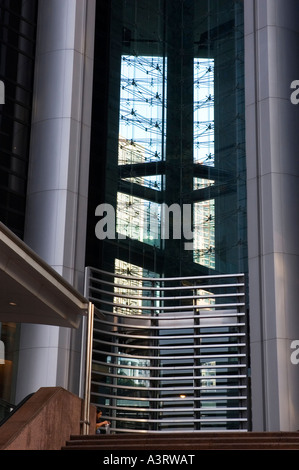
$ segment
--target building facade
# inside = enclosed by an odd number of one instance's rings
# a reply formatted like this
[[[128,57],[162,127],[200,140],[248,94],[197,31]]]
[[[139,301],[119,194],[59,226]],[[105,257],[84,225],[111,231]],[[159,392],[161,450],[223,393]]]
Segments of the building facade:
[[[5,104],[1,105],[1,220],[74,287],[83,293],[85,267],[140,279],[182,278],[244,274],[245,279],[244,306],[247,329],[247,372],[250,378],[249,428],[256,430],[297,430],[299,417],[299,402],[296,393],[299,377],[296,361],[290,359],[299,335],[299,322],[296,311],[298,291],[298,216],[296,211],[298,168],[295,139],[299,121],[298,109],[291,99],[291,85],[299,76],[296,55],[299,31],[296,19],[299,8],[295,0],[153,0],[57,0],[21,1],[1,0],[0,7],[2,23],[1,34],[0,80],[5,84]],[[15,403],[39,387],[59,385],[80,394],[80,375],[82,331],[53,326],[2,324],[1,333],[12,361],[10,373],[0,375],[2,398]],[[120,363],[122,370],[135,384],[144,379],[136,357],[129,367],[124,358]],[[118,407],[102,400],[105,388],[93,397],[110,414]],[[110,370],[102,381],[118,380]],[[101,341],[102,322],[95,332],[95,339]],[[216,380],[202,375],[198,380],[206,384]],[[126,297],[128,293],[122,286],[117,298]],[[121,316],[127,318],[127,306],[121,305]],[[197,367],[206,375],[206,366],[198,362]],[[232,385],[226,369],[225,387]],[[166,337],[156,340],[166,347]],[[99,360],[107,364],[109,354]]]

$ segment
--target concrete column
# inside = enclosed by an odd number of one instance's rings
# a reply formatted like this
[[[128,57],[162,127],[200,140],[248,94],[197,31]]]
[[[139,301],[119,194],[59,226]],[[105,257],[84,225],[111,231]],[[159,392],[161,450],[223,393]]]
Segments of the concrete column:
[[[299,107],[294,106],[290,100],[291,90],[290,85],[293,80],[299,79],[298,49],[299,45],[298,0],[245,0],[245,48],[247,175],[248,207],[249,285],[251,348],[252,380],[253,430],[280,431],[293,431],[299,429],[299,365],[292,364],[290,357],[292,352],[291,341],[299,338],[299,318],[298,314],[299,294],[299,214],[297,205],[299,193],[299,168],[298,151]]]
[[[83,287],[83,274],[85,259],[85,243],[87,204],[92,90],[95,0],[40,0],[39,4],[35,80],[28,186],[27,207],[25,231],[25,242],[72,284],[81,291]],[[74,361],[79,363],[80,341],[72,334],[72,330],[55,327],[22,325],[21,336],[16,401],[31,392],[42,386],[54,386],[59,385],[72,390],[75,386],[75,380],[70,370]]]

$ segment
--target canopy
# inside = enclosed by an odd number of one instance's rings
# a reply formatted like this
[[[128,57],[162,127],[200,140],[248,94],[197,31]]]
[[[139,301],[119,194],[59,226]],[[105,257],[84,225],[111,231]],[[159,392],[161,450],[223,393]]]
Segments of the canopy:
[[[75,289],[69,283],[5,226],[0,222],[0,322],[28,323],[54,325],[78,328],[82,318],[88,311],[88,300]]]

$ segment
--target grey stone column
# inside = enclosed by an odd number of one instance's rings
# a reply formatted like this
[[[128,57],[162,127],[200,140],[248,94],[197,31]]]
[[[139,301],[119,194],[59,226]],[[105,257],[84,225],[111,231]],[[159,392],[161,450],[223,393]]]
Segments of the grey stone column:
[[[297,205],[299,193],[299,168],[298,149],[299,109],[290,102],[290,83],[299,78],[298,48],[299,44],[299,26],[298,22],[299,6],[297,0],[245,0],[245,58],[247,167],[249,270],[250,328],[251,338],[252,402],[253,430],[282,431],[298,430],[299,421],[299,368],[290,361],[292,340],[299,339],[299,317],[298,313],[299,295],[299,214]]]
[[[85,258],[85,244],[89,159],[92,90],[95,0],[39,0],[36,60],[32,126],[25,233],[25,242],[77,289],[82,290]],[[78,369],[71,367],[74,362],[79,364],[80,342],[71,330],[51,326],[29,325],[22,325],[21,334],[16,400],[37,389],[42,386],[62,386],[69,389],[77,389]]]

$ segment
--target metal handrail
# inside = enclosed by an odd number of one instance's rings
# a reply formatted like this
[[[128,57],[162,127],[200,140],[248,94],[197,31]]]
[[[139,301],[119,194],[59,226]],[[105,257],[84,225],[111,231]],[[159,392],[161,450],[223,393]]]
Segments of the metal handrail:
[[[120,423],[128,422],[130,430],[134,430],[134,423],[145,431],[147,425],[151,431],[158,425],[188,428],[192,425],[197,429],[206,424],[212,427],[218,423],[243,429],[247,427],[248,405],[247,322],[245,298],[245,276],[240,274],[162,278],[135,277],[89,268],[86,274],[86,296],[96,307],[94,320],[93,363],[91,386],[92,402],[104,408],[106,417],[112,422],[111,431],[125,432]],[[186,391],[186,407],[178,396]],[[130,284],[132,280],[139,282],[136,286]],[[118,278],[129,282],[117,283]],[[109,276],[112,282],[105,280],[104,276]],[[126,305],[128,299],[134,305]],[[215,408],[209,404],[215,400]],[[144,280],[146,285],[140,285]]]
[[[9,414],[0,421],[0,426],[1,426],[13,416],[15,412],[21,408],[34,393],[30,393],[16,405],[11,404],[7,402],[4,402],[7,404],[11,409],[9,413]],[[0,400],[3,402],[5,401],[2,399]]]
[[[90,426],[90,413],[91,381],[92,359],[93,326],[94,320],[94,306],[90,301],[88,311],[88,317],[86,333],[85,369],[85,387],[84,391],[83,412],[83,418],[81,424],[83,425],[82,430],[82,434],[85,435],[89,434]]]

